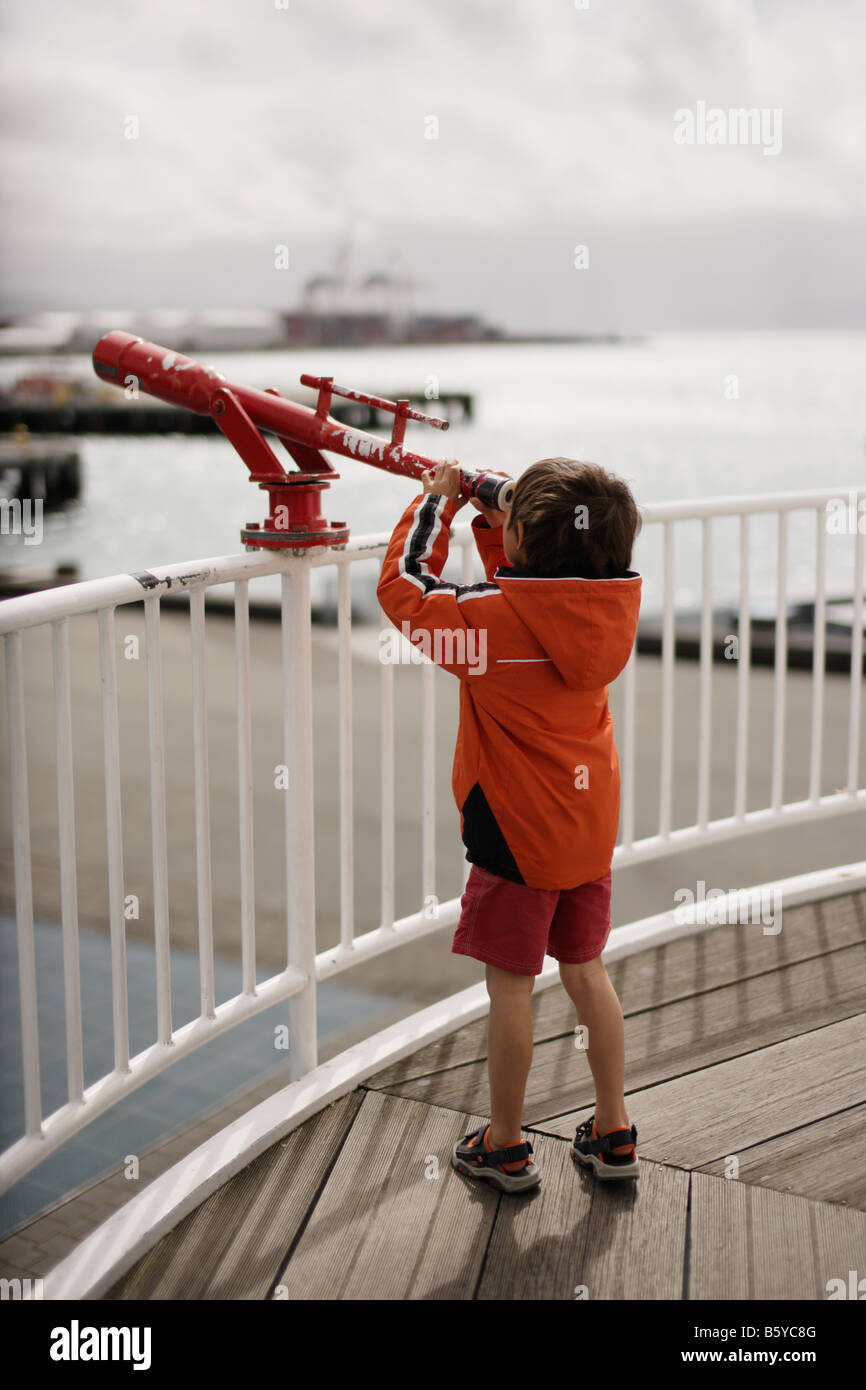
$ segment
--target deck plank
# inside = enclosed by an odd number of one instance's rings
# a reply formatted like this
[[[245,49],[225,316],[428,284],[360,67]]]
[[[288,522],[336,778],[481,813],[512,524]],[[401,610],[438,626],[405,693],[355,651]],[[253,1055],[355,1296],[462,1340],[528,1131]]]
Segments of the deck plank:
[[[688,1299],[693,1300],[827,1300],[827,1280],[847,1277],[849,1269],[862,1270],[866,1235],[866,1214],[700,1172],[692,1173]]]
[[[866,891],[799,906],[783,914],[783,929],[777,936],[767,935],[751,926],[735,924],[682,939],[615,961],[607,968],[627,1016],[741,980],[866,941]],[[487,1021],[485,1017],[429,1045],[372,1076],[365,1085],[373,1089],[386,1089],[398,1083],[486,1058]],[[534,1037],[538,1043],[573,1032],[575,1018],[571,1001],[558,985],[540,993],[532,1000]]]
[[[529,1197],[502,1199],[498,1213],[477,1297],[484,1300],[531,1300],[678,1299],[682,1294],[689,1175],[681,1170],[644,1162],[638,1179],[604,1187],[589,1173],[574,1167],[567,1142],[533,1135],[534,1155],[542,1171],[542,1187]]]
[[[638,1146],[641,1157],[695,1169],[861,1103],[866,1083],[866,1015],[861,1014],[774,1045],[627,1095],[629,1117],[638,1128]],[[592,1113],[589,1107],[540,1122],[537,1127],[543,1133],[573,1136],[575,1125]]]
[[[861,1009],[866,995],[866,947],[859,944],[657,1008],[625,1017],[627,1090],[639,1090],[849,1017]],[[594,1086],[586,1055],[576,1048],[573,1034],[535,1045],[525,1098],[524,1123],[530,1124],[594,1103]],[[486,1059],[388,1086],[385,1091],[452,1109],[475,1108],[489,1112],[489,1086]]]
[[[456,1139],[483,1122],[483,1116],[459,1114],[375,1092],[364,1092],[364,1101],[352,1129],[287,1266],[280,1271],[275,1296],[290,1299],[367,1300],[472,1300],[498,1205],[499,1195],[486,1186],[468,1188],[450,1164],[450,1152]]]
[[[317,1114],[258,1157],[168,1232],[134,1267],[103,1296],[107,1299],[263,1299],[267,1294],[332,1162],[334,1151],[344,1140],[364,1099],[362,1093],[355,1090]]]
[[[762,1186],[866,1211],[866,1164],[863,1159],[864,1136],[866,1132],[866,1103],[793,1130],[746,1150],[739,1155],[738,1177],[741,1182]],[[725,1160],[717,1160],[701,1167],[698,1171],[724,1176]]]

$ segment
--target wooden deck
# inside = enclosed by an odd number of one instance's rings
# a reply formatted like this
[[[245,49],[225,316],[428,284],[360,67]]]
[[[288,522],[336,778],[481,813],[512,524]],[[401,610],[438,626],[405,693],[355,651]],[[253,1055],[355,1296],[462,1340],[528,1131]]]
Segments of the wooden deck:
[[[484,1020],[466,1027],[378,1074],[304,1124],[221,1188],[170,1232],[107,1293],[107,1299],[648,1299],[827,1299],[827,1280],[866,1270],[866,892],[785,911],[780,935],[767,936],[755,925],[723,926],[622,960],[608,967],[626,1015],[628,1111],[638,1130],[641,1177],[608,1189],[573,1164],[568,1151],[576,1122],[591,1114],[593,1092],[587,1060],[574,1046],[574,1009],[559,987],[533,998],[536,1046],[524,1110],[543,1184],[528,1196],[503,1196],[455,1173],[449,1163],[453,1141],[488,1117]]]

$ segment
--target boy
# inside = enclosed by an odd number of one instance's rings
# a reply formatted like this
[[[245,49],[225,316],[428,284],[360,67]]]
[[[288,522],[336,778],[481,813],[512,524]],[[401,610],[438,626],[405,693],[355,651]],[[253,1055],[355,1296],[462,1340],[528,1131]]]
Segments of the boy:
[[[571,1155],[601,1177],[637,1177],[636,1128],[629,1124],[624,1097],[624,1036],[621,1006],[600,957],[610,930],[611,861],[618,827],[620,779],[606,689],[628,661],[636,633],[642,578],[628,568],[640,518],[627,484],[594,465],[559,457],[534,462],[517,480],[509,513],[495,512],[472,499],[481,514],[471,523],[487,580],[469,585],[441,582],[452,521],[460,505],[458,463],[448,459],[423,475],[423,492],[410,503],[392,534],[376,594],[389,619],[433,647],[436,662],[460,679],[460,720],[451,780],[470,872],[451,949],[484,962],[490,1003],[487,1040],[492,1121],[455,1146],[451,1162],[460,1171],[511,1192],[526,1191],[541,1182],[530,1144],[521,1142],[522,1108],[533,1047],[530,996],[546,953],[558,959],[560,978],[589,1034],[587,1055],[597,1091],[595,1113],[576,1133]]]

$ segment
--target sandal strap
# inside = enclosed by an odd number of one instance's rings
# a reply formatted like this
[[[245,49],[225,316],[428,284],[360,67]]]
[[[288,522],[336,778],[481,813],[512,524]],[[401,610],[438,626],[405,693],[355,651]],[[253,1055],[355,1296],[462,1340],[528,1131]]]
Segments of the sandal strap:
[[[474,1139],[484,1152],[484,1146],[483,1139],[489,1125],[485,1124],[480,1127],[464,1135],[462,1143],[468,1146],[470,1141]]]
[[[597,1140],[590,1141],[593,1153],[608,1153],[614,1148],[626,1145],[633,1145],[636,1139],[636,1130],[633,1125],[631,1128],[623,1128],[602,1136]]]
[[[519,1162],[529,1156],[533,1151],[532,1146],[529,1142],[525,1142],[492,1151],[487,1150],[484,1142],[485,1136],[489,1128],[489,1122],[468,1133],[464,1136],[463,1145],[471,1148],[473,1156],[478,1158],[483,1166],[497,1166],[503,1163]],[[469,1141],[475,1139],[475,1143],[470,1145]]]
[[[593,1154],[601,1154],[608,1153],[614,1148],[630,1145],[635,1146],[637,1138],[637,1129],[634,1124],[629,1128],[619,1129],[597,1139],[593,1138],[593,1127],[595,1116],[593,1115],[577,1126],[575,1136],[575,1143],[580,1143],[581,1147]]]
[[[521,1143],[484,1153],[485,1161],[491,1165],[518,1162],[528,1157],[533,1151],[531,1144],[525,1141]]]
[[[484,1142],[484,1138],[488,1125],[484,1124],[478,1128],[465,1134],[459,1147],[471,1153],[471,1160],[482,1167],[487,1154]]]

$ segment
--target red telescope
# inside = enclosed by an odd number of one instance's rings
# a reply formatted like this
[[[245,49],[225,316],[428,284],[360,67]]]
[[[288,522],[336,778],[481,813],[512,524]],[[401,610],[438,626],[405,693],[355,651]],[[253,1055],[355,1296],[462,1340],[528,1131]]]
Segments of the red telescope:
[[[249,522],[240,534],[247,547],[285,548],[300,552],[315,546],[345,546],[350,531],[344,522],[328,522],[321,512],[321,492],[340,476],[319,450],[342,454],[387,471],[417,479],[438,461],[406,450],[403,443],[407,419],[447,430],[449,422],[414,411],[406,400],[393,402],[335,385],[333,378],[301,375],[301,383],[319,391],[315,410],[290,401],[272,389],[263,391],[233,384],[214,368],[127,333],[115,331],[103,337],[93,350],[93,366],[98,377],[122,388],[131,386],[172,404],[212,417],[248,467],[252,481],[269,494],[270,510],[264,523]],[[363,402],[394,414],[394,424],[389,441],[339,424],[328,414],[333,395]],[[492,474],[461,471],[461,494],[500,510],[509,507],[515,483]],[[299,468],[287,473],[260,431],[277,436]]]

